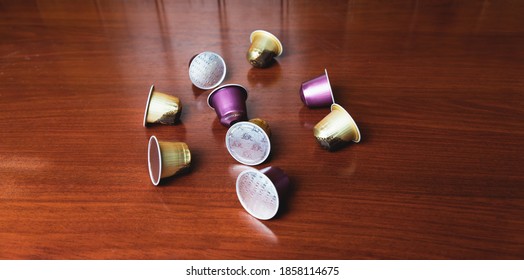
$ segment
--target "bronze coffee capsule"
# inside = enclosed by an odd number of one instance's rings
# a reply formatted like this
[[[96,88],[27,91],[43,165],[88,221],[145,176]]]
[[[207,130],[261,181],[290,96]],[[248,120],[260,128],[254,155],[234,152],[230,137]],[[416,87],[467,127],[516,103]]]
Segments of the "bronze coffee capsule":
[[[274,35],[266,31],[262,30],[256,30],[251,33],[250,38],[251,45],[247,53],[247,59],[252,66],[260,68],[268,67],[272,63],[274,58],[280,56],[283,51],[283,47],[281,43],[278,38]]]
[[[155,136],[151,136],[148,145],[148,165],[150,177],[152,182],[155,186],[159,184],[160,179],[172,176],[189,167],[191,163],[191,153],[187,144],[183,142],[177,142],[159,141]]]
[[[341,106],[335,103],[331,107],[331,112],[315,125],[313,129],[315,138],[321,146],[329,150],[334,150],[351,141],[358,143],[361,139],[361,135],[356,123],[347,111]]]
[[[151,123],[157,123],[171,125],[175,124],[179,120],[182,109],[181,101],[177,97],[156,91],[153,84],[150,89],[146,105],[143,122],[144,127]]]

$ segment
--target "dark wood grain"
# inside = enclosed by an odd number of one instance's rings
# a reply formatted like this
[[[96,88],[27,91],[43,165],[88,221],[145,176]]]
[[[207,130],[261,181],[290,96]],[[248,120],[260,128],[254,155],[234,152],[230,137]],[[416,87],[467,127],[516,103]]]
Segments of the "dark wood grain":
[[[0,1],[0,259],[524,259],[524,31],[523,2],[519,1],[340,1],[41,1]],[[225,129],[205,102],[209,92],[196,89],[188,79],[187,64],[192,55],[207,50],[222,54],[229,70],[224,83],[242,83],[249,91],[248,116],[264,118],[271,125],[273,151],[269,160],[256,168],[279,166],[291,177],[293,192],[283,212],[275,219],[262,222],[248,215],[237,200],[234,180],[243,167],[232,159],[224,146]],[[313,137],[312,126],[326,115],[330,110],[304,108],[297,93],[301,83],[321,74],[327,67],[337,102],[349,110],[362,131],[362,142],[331,153],[320,148]],[[163,140],[186,141],[194,157],[191,172],[166,180],[157,188],[151,184],[147,169],[147,140],[152,134]],[[184,107],[180,124],[173,126],[154,125],[146,129],[141,125],[147,94],[151,83],[160,91],[180,97]],[[270,30],[282,40],[285,53],[268,69],[253,69],[245,59],[251,31],[258,29]]]

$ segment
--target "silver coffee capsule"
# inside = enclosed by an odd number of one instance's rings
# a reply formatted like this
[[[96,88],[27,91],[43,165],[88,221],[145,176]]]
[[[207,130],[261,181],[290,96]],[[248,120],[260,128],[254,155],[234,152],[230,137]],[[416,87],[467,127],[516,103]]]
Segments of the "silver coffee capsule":
[[[192,83],[197,87],[205,90],[214,88],[221,84],[225,77],[226,73],[226,66],[225,62],[221,56],[213,52],[208,51],[197,54],[190,60],[189,67],[189,76]]]
[[[267,220],[273,218],[277,213],[280,207],[287,199],[289,193],[290,183],[289,178],[283,170],[277,167],[270,166],[260,170],[253,169],[245,170],[238,175],[236,183],[236,190],[238,198],[242,206],[248,213],[257,218],[263,220]]]
[[[256,165],[260,164],[266,160],[270,154],[271,146],[269,137],[271,133],[268,124],[264,120],[257,118],[247,121],[237,122],[229,128],[225,139],[227,148],[231,156],[239,162],[246,165]]]

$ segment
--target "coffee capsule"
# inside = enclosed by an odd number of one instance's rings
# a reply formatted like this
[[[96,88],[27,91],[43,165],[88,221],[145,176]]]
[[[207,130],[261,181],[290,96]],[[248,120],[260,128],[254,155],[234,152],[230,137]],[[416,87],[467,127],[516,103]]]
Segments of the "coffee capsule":
[[[201,89],[210,89],[214,88],[220,84],[224,80],[226,73],[226,66],[225,62],[221,56],[213,52],[206,51],[198,54],[193,57],[190,61],[189,66],[189,76],[192,83],[197,87]]]
[[[271,166],[260,170],[252,169],[241,172],[237,178],[236,185],[236,190],[239,201],[245,210],[254,217],[263,220],[267,220],[273,218],[277,213],[280,206],[284,203],[289,192],[290,182],[289,177],[280,168]]]
[[[144,127],[151,123],[158,123],[170,125],[173,125],[179,120],[182,109],[182,105],[179,99],[180,98],[156,91],[153,84],[150,89],[146,105],[143,122]]]
[[[306,106],[310,107],[326,107],[331,105],[335,103],[331,86],[329,80],[327,71],[325,68],[325,74],[324,74],[306,82],[302,83],[300,90],[300,96],[302,101]]]
[[[214,109],[222,125],[228,127],[237,122],[247,120],[247,111],[246,107],[247,91],[243,86],[236,84],[227,84],[217,88],[210,93],[207,100],[209,106]]]
[[[251,45],[246,55],[248,60],[252,66],[260,68],[268,67],[273,61],[274,57],[277,57],[281,55],[283,51],[283,47],[281,43],[277,37],[270,33],[266,31],[262,30],[256,30],[251,33],[250,38]]]
[[[356,123],[347,111],[341,106],[335,103],[331,107],[331,112],[315,125],[313,129],[315,137],[321,146],[329,150],[335,150],[339,148],[343,145],[351,141],[358,143],[361,139],[361,135]]]
[[[269,157],[271,146],[269,138],[271,134],[267,121],[257,118],[247,121],[243,121],[235,123],[229,128],[225,138],[226,146],[231,156],[240,163],[247,165],[257,165],[265,161]]]
[[[191,163],[191,154],[187,144],[183,142],[175,142],[159,141],[155,136],[151,136],[149,140],[148,149],[148,164],[149,172],[152,183],[156,186],[160,183],[160,179],[172,176],[188,168]]]

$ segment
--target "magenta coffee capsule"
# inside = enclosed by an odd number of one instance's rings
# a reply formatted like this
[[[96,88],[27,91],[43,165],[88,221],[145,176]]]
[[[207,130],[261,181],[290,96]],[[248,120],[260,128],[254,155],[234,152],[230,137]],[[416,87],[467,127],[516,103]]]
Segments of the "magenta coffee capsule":
[[[356,123],[347,111],[341,106],[337,104],[333,104],[331,107],[331,112],[315,125],[313,129],[314,135],[319,144],[326,149],[331,150],[335,150],[341,147],[342,145],[352,141],[356,143],[360,142],[361,138],[360,132]]]
[[[172,125],[176,123],[179,120],[182,109],[182,105],[179,99],[180,98],[156,91],[153,84],[150,89],[146,105],[143,122],[144,127],[151,123],[156,123]]]
[[[251,169],[241,172],[237,178],[236,185],[236,190],[240,203],[247,212],[256,218],[263,220],[267,220],[273,218],[277,213],[281,204],[284,202],[289,190],[290,181],[287,175],[280,168],[271,166],[260,170]]]
[[[233,158],[242,164],[251,165],[257,165],[265,161],[269,156],[271,148],[270,140],[269,138],[271,133],[267,122],[259,118],[255,118],[248,121],[243,121],[235,123],[229,128],[225,139],[226,147]]]
[[[186,143],[182,142],[159,141],[155,136],[151,136],[149,140],[148,149],[148,164],[149,172],[152,183],[156,186],[160,183],[160,179],[172,176],[189,167],[191,163],[191,153]]]
[[[213,52],[206,51],[198,54],[193,57],[190,61],[189,66],[189,76],[192,83],[197,87],[201,89],[210,89],[214,88],[220,84],[224,80],[226,73],[226,66],[225,62],[221,56]]]
[[[300,96],[302,101],[306,106],[311,107],[325,107],[329,106],[334,103],[335,103],[331,87],[326,68],[324,74],[313,79],[305,82],[301,85],[300,92]]]
[[[247,91],[243,86],[236,84],[227,84],[217,88],[210,93],[207,100],[209,106],[214,109],[222,125],[228,127],[237,122],[247,120],[247,111],[246,107]]]

